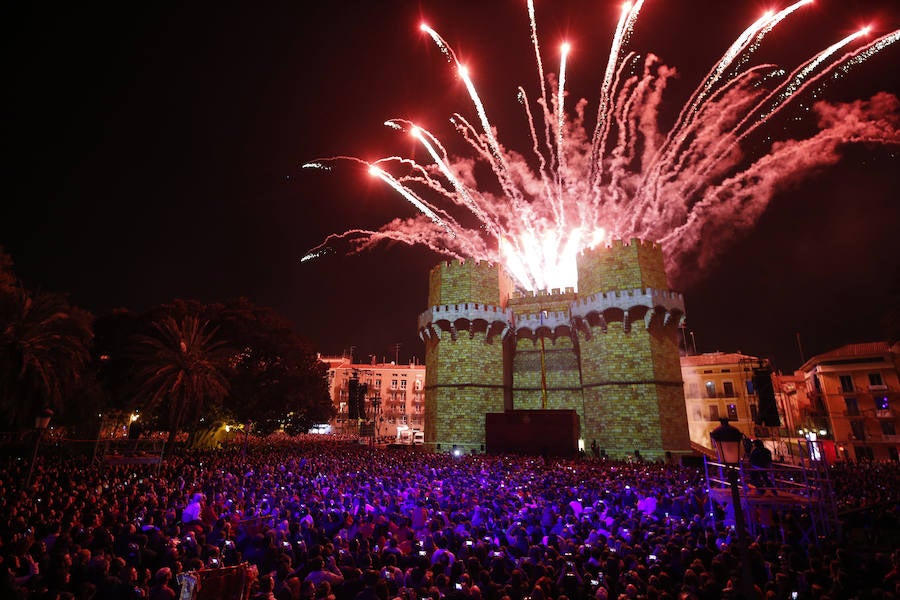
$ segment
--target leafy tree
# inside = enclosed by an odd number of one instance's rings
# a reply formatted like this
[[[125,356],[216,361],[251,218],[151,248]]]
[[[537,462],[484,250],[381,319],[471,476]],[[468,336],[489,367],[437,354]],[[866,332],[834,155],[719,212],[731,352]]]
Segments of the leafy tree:
[[[327,368],[318,358],[311,345],[294,332],[291,324],[271,308],[259,307],[242,298],[218,307],[218,320],[225,334],[232,342],[236,351],[230,362],[229,375],[231,383],[231,393],[226,401],[226,407],[241,422],[253,421],[257,430],[265,433],[274,430],[282,423],[290,433],[305,431],[313,424],[324,422],[333,416],[333,408],[327,388]]]
[[[54,293],[29,294],[10,274],[8,268],[11,263],[0,251],[0,351],[0,414],[6,423],[18,428],[29,428],[32,418],[42,407],[50,407],[65,423],[66,401],[83,382],[90,357],[93,318],[90,313],[71,305],[65,295]]]
[[[135,380],[138,386],[135,398],[136,404],[149,411],[158,410],[167,416],[169,431],[168,447],[172,447],[178,431],[186,425],[192,434],[196,431],[197,425],[204,412],[217,406],[228,393],[229,385],[225,371],[231,352],[208,320],[200,316],[182,313],[177,306],[165,307],[151,320],[149,333],[136,336],[133,356]]]
[[[134,345],[139,335],[149,335],[152,331],[149,325],[152,321],[152,317],[146,314],[138,314],[126,309],[116,309],[109,314],[99,316],[94,323],[95,336],[93,350],[93,359],[96,365],[98,380],[104,391],[106,402],[105,408],[122,411],[129,409],[135,392],[134,371]],[[158,316],[162,319],[165,314],[161,312]]]

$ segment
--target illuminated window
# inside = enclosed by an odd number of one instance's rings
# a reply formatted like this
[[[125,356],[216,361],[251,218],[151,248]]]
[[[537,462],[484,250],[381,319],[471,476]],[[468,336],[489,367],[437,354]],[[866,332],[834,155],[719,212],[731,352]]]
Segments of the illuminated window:
[[[735,404],[727,404],[727,415],[729,419],[734,421],[738,420],[738,412]]]
[[[714,381],[706,381],[705,385],[707,394],[707,397],[714,398],[716,397],[716,387]]]
[[[884,396],[874,398],[875,402],[876,410],[882,411],[886,411],[890,409],[889,400],[888,402],[888,397]]]

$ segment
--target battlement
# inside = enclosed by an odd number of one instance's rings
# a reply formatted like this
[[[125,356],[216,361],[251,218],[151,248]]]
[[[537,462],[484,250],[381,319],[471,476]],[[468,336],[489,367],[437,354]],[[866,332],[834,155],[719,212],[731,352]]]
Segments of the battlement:
[[[597,313],[601,314],[610,309],[618,309],[624,311],[637,307],[645,307],[649,309],[662,309],[669,313],[684,314],[684,299],[682,294],[665,289],[644,289],[618,290],[607,292],[600,292],[579,298],[572,306],[572,316],[585,318],[589,313]]]
[[[432,268],[429,279],[429,302],[430,306],[454,305],[468,302],[504,306],[513,288],[512,282],[501,265],[486,261],[468,260],[445,261]]]
[[[463,260],[451,260],[443,261],[437,264],[432,268],[432,272],[444,270],[475,270],[492,271],[501,269],[502,267],[492,262],[478,259],[467,258]]]
[[[633,238],[627,242],[620,240],[613,240],[607,245],[583,251],[577,258],[580,293],[589,295],[599,292],[615,290],[647,288],[666,289],[668,286],[663,257],[662,247],[659,243]]]
[[[600,248],[613,249],[624,247],[631,247],[636,246],[651,250],[657,250],[661,252],[662,248],[661,244],[651,241],[638,238],[631,238],[628,240],[614,239]]]
[[[512,293],[510,300],[551,298],[568,299],[576,297],[574,287],[567,287],[562,291],[558,288],[553,288],[549,290],[518,290]]]

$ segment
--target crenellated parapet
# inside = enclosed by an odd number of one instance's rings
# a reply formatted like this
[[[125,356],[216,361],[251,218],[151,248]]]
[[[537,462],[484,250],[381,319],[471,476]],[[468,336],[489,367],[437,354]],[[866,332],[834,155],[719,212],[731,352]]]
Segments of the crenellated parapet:
[[[505,306],[513,287],[512,281],[502,267],[486,261],[477,261],[469,259],[464,261],[449,261],[440,263],[431,269],[429,280],[429,305],[434,306],[450,305],[475,302],[500,306]]]
[[[530,339],[534,340],[543,337],[554,339],[560,336],[572,336],[572,319],[568,310],[545,310],[536,312],[526,313],[516,312],[514,316],[514,326],[515,334],[518,339]]]
[[[577,257],[579,289],[580,294],[591,294],[602,291],[623,290],[642,288],[669,289],[665,268],[661,244],[635,238],[626,243],[621,240],[614,240],[607,245],[586,250]]]
[[[663,327],[680,325],[685,313],[683,294],[663,289],[650,289],[642,288],[595,293],[578,299],[571,307],[572,320],[578,325],[577,329],[589,332],[587,325],[599,325],[605,332],[607,323],[611,321],[622,321],[626,330],[630,329],[630,324],[638,319],[644,320],[645,326],[648,330],[655,319]]]
[[[486,336],[486,341],[491,342],[494,336],[499,332],[501,340],[510,329],[513,321],[513,314],[511,309],[505,309],[500,306],[473,302],[433,306],[419,315],[418,322],[419,337],[424,341],[435,341],[440,340],[443,332],[448,333],[452,339],[456,339],[460,331],[468,332],[471,337],[480,332]]]

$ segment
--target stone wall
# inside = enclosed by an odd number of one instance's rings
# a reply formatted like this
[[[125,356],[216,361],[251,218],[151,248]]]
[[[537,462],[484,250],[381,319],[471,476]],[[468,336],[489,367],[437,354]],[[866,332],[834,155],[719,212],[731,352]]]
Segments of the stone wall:
[[[504,349],[501,343],[487,344],[482,336],[471,337],[466,333],[453,340],[447,334],[440,341],[430,342],[426,347],[425,414],[425,442],[434,448],[446,450],[455,445],[467,449],[483,450],[485,414],[504,411]]]
[[[587,295],[599,292],[645,288],[668,289],[661,245],[636,239],[632,239],[628,244],[616,239],[610,245],[584,251],[578,258],[579,295]]]
[[[509,324],[495,323],[508,337],[475,335],[461,329],[468,324],[437,319],[433,310],[420,316],[420,328],[426,329],[426,442],[445,451],[454,445],[480,451],[484,446],[485,414],[507,410],[575,410],[579,416],[581,436],[588,447],[593,440],[612,457],[623,458],[639,450],[646,459],[662,459],[666,452],[687,453],[690,447],[677,341],[678,323],[684,303],[669,293],[660,245],[634,240],[584,252],[578,259],[579,293],[570,290],[510,295],[513,283],[500,267],[471,261],[444,263],[431,270],[428,301],[431,306],[476,302],[510,308]],[[612,294],[600,304],[603,314],[587,314],[573,320],[571,311],[578,299],[598,293]],[[632,290],[662,290],[649,295]],[[542,391],[542,371],[545,379],[546,399]],[[587,312],[593,304],[580,304]]]

